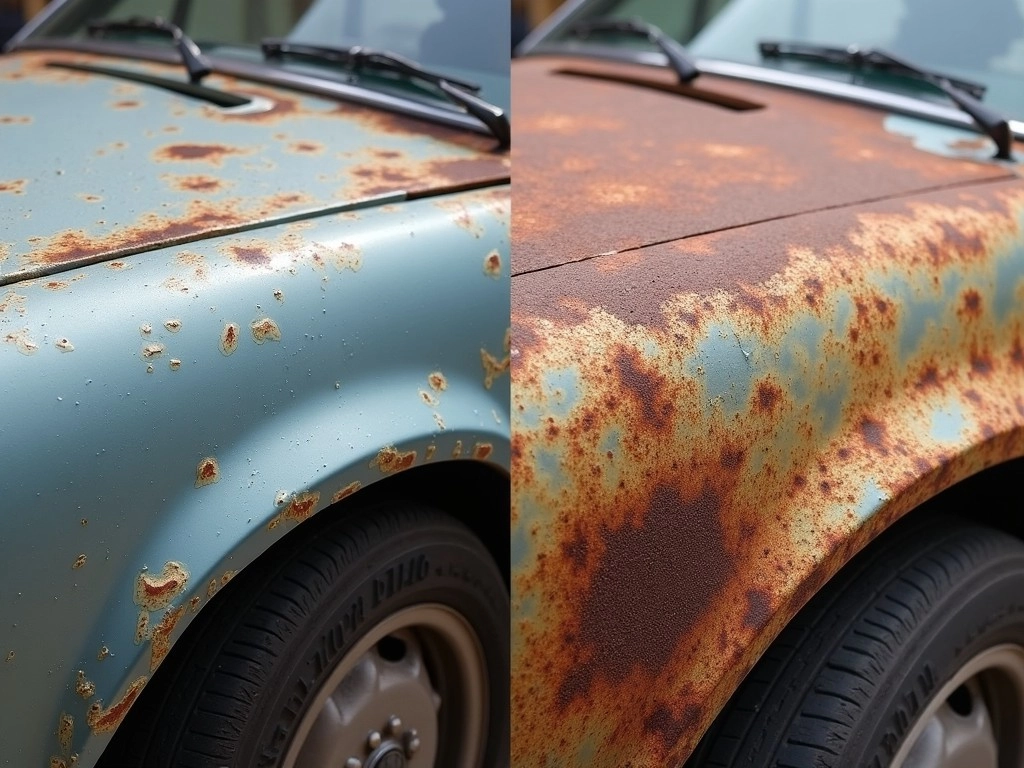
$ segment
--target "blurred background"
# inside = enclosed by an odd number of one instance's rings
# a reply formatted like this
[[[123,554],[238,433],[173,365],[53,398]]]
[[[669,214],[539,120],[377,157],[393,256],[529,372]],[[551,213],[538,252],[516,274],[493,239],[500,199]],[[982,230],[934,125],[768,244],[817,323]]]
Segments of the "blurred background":
[[[48,0],[0,0],[0,45],[4,44],[22,25],[26,21],[40,11],[46,4]]]

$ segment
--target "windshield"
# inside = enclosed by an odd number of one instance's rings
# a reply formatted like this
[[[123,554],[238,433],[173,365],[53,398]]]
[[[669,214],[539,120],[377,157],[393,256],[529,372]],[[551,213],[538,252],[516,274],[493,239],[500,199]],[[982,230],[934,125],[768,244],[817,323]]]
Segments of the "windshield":
[[[1024,116],[1024,0],[793,0],[596,0],[584,4],[550,35],[556,39],[568,39],[568,26],[582,20],[601,16],[642,17],[686,45],[693,55],[794,71],[912,92],[918,96],[943,101],[942,94],[928,92],[928,88],[889,76],[865,77],[817,63],[788,60],[762,60],[758,47],[759,41],[766,40],[846,47],[851,45],[883,48],[914,63],[949,75],[988,86],[983,103],[1018,118]],[[602,37],[599,44],[636,48],[637,41]]]
[[[510,26],[506,0],[215,0],[70,0],[34,30],[29,39],[56,38],[88,39],[87,28],[90,22],[127,19],[134,16],[163,18],[176,24],[208,55],[263,61],[259,46],[263,38],[283,38],[290,42],[336,47],[357,45],[396,53],[446,74],[483,85],[482,97],[507,105]],[[307,61],[283,59],[267,62],[270,66],[294,69],[324,77],[346,78],[345,73],[330,66],[314,65]],[[167,40],[118,32],[117,41],[166,48]]]

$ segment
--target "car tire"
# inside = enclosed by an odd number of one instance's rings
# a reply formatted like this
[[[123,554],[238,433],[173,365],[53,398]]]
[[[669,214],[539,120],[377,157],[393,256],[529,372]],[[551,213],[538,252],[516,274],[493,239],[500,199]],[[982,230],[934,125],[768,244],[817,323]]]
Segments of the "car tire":
[[[509,607],[507,588],[489,552],[469,530],[442,512],[388,502],[363,510],[355,517],[310,521],[283,542],[270,567],[258,561],[230,583],[231,595],[221,594],[187,653],[160,682],[159,695],[142,699],[132,722],[119,728],[107,763],[198,768],[274,766],[293,768],[326,765],[339,768],[443,767],[458,768],[503,768],[508,765]]]
[[[1024,764],[1024,544],[1003,532],[950,519],[901,526],[881,537],[829,583],[786,628],[760,660],[699,745],[689,767],[766,766],[785,768],[881,768],[1018,767]]]

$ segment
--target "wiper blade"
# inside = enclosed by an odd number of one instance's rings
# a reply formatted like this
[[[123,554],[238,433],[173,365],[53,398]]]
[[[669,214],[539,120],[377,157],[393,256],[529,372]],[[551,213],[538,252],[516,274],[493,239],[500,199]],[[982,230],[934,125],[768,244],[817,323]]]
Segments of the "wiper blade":
[[[430,84],[446,96],[448,100],[464,109],[483,123],[498,140],[502,149],[510,145],[510,124],[507,116],[501,108],[486,101],[476,95],[481,90],[478,84],[458,79],[424,68],[419,63],[395,53],[358,46],[344,47],[331,47],[294,43],[279,39],[268,38],[261,41],[261,48],[266,59],[295,58],[336,65],[357,72],[364,69],[389,72]]]
[[[659,48],[666,57],[670,66],[678,77],[681,83],[689,83],[698,77],[701,73],[694,61],[683,45],[664,33],[660,28],[641,19],[599,18],[574,24],[568,31],[577,37],[584,38],[595,32],[612,32],[646,39]]]
[[[763,58],[792,59],[830,64],[860,70],[880,70],[916,79],[927,83],[942,91],[984,131],[997,145],[996,159],[1012,160],[1013,133],[1008,119],[980,103],[986,91],[986,85],[969,81],[956,79],[939,72],[921,67],[879,48],[869,48],[861,49],[854,45],[844,48],[798,43],[770,41],[761,41],[758,47]]]
[[[183,62],[189,74],[190,82],[197,84],[212,71],[212,66],[195,42],[184,33],[180,27],[159,17],[150,18],[138,17],[121,20],[97,21],[88,24],[87,30],[90,37],[104,36],[108,32],[129,32],[170,37],[178,48]]]

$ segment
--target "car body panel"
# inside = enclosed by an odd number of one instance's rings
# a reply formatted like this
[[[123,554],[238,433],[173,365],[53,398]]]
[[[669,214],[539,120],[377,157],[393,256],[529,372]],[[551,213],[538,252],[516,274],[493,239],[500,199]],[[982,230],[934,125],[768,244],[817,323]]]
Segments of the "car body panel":
[[[729,112],[661,91],[548,76],[566,60],[541,57],[512,66],[517,118],[513,326],[513,763],[542,766],[679,766],[768,644],[823,583],[884,528],[943,489],[988,466],[1024,455],[1024,187],[1019,165],[948,157],[934,151],[938,135],[952,154],[979,148],[976,133],[892,121],[885,113],[704,75],[698,87],[765,103],[761,111]],[[587,188],[614,181],[640,191],[601,203]],[[593,161],[588,169],[572,166],[571,144]],[[557,232],[548,225],[555,214],[565,221]],[[586,66],[620,73],[621,64]]]
[[[0,282],[49,274],[98,260],[118,258],[169,243],[176,243],[307,216],[452,189],[485,185],[509,178],[508,153],[494,152],[492,139],[371,108],[220,75],[208,77],[203,85],[254,99],[252,107],[222,108],[156,87],[107,76],[48,66],[53,63],[83,64],[157,75],[179,82],[183,78],[182,67],[70,51],[19,51],[0,58],[0,77],[4,98],[0,113],[0,133],[7,153],[0,174]],[[44,161],[33,151],[17,151],[31,144],[55,149]]]
[[[157,225],[158,240],[135,240],[133,256],[114,250],[92,254],[101,264],[61,258],[58,273],[26,280],[27,269],[46,260],[22,249],[30,234],[77,226],[92,234],[85,204],[46,182],[25,185],[27,224],[21,223],[7,262],[25,270],[0,289],[0,430],[8,456],[1,480],[5,513],[0,535],[6,563],[0,636],[0,765],[94,765],[113,730],[176,638],[223,583],[309,515],[412,466],[455,460],[483,462],[505,475],[509,464],[508,384],[509,198],[505,155],[471,148],[493,143],[426,124],[422,135],[408,127],[419,123],[361,110],[359,120],[295,116],[252,128],[207,119],[175,97],[147,92],[140,100],[161,113],[155,125],[179,125],[172,140],[228,142],[227,133],[267,148],[278,183],[308,195],[314,207],[255,213],[248,205],[267,191],[260,169],[203,169],[234,184],[214,206],[238,196],[242,232],[196,231],[182,244]],[[172,169],[148,165],[149,149],[134,157],[145,193],[109,186],[94,207],[111,222],[110,242],[116,244],[132,230],[113,226],[157,218],[166,223],[187,207],[188,194],[175,195],[158,177]],[[326,147],[311,166],[285,155],[288,144],[309,139]],[[66,163],[80,186],[110,158],[90,155]],[[82,88],[100,88],[103,109],[118,85],[86,78]],[[387,165],[392,151],[408,162],[414,178]],[[106,135],[124,135],[115,109]],[[333,211],[337,203],[360,202],[359,210]],[[430,177],[430,157],[449,170]],[[67,200],[63,225],[60,205],[43,213],[52,200]],[[292,93],[288,103],[321,102]],[[463,160],[478,169],[467,176]]]

